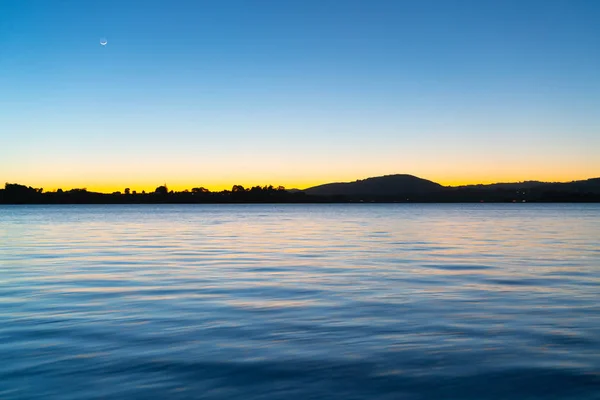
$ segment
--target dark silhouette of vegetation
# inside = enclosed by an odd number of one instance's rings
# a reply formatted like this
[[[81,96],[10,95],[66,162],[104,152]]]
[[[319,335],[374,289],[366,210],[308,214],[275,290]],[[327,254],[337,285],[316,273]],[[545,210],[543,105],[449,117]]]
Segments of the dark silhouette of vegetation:
[[[265,186],[257,186],[247,189],[240,185],[233,186],[231,190],[226,190],[218,192],[213,192],[203,187],[197,187],[187,190],[176,192],[168,189],[167,185],[158,186],[153,192],[147,193],[143,191],[139,193],[128,188],[122,192],[118,191],[109,194],[90,192],[85,189],[73,189],[66,191],[59,189],[53,192],[45,192],[41,189],[37,189],[17,184],[11,184],[7,183],[4,189],[0,189],[0,204],[112,204],[175,203],[272,203],[303,202],[307,201],[307,196],[301,192],[292,193],[287,191],[283,187]]]
[[[231,190],[213,192],[201,186],[179,192],[170,191],[166,184],[158,187],[151,193],[133,191],[129,188],[125,188],[123,193],[117,192],[110,194],[91,192],[84,188],[78,188],[65,191],[61,189],[51,192],[46,192],[41,188],[35,188],[18,184],[6,183],[5,188],[0,190],[0,204],[112,204],[175,203],[356,203],[443,202],[600,202],[600,178],[563,183],[526,182],[485,185],[473,185],[457,187],[445,187],[436,183],[408,175],[393,175],[368,179],[355,182],[323,185],[303,191],[297,190],[288,191],[283,186],[255,186],[247,189],[240,185],[234,185]]]
[[[168,189],[166,185],[164,185],[156,188],[154,193],[158,195],[162,195],[164,196],[168,194],[169,193]]]

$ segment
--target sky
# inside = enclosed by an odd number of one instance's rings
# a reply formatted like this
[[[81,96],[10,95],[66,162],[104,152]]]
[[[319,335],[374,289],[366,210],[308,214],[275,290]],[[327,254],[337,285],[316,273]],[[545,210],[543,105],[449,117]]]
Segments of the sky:
[[[0,4],[0,181],[53,189],[83,188],[99,191],[150,190],[165,183],[173,190],[202,186],[212,189],[271,184],[302,188],[328,182],[347,181],[388,174],[407,173],[447,185],[531,180],[564,181],[600,177],[600,0],[438,0],[338,0],[90,1],[3,0]]]

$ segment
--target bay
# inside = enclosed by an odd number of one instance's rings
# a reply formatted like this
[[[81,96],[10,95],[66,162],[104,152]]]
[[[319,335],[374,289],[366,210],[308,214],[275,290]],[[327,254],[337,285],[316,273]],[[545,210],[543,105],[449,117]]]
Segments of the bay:
[[[286,204],[282,205],[128,205],[0,206],[0,399],[329,399],[600,399],[600,204]]]

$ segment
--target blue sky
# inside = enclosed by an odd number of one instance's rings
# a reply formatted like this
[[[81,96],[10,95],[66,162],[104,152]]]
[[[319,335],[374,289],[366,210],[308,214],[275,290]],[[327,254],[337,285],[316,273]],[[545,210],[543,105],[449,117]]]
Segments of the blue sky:
[[[166,181],[175,188],[202,185],[213,188],[268,183],[301,186],[393,173],[409,173],[448,184],[534,179],[567,180],[600,176],[600,6],[600,1],[430,1],[25,1],[7,0],[0,5],[0,179],[48,188],[82,186],[102,191],[126,187],[150,189]],[[105,47],[98,44],[103,36],[109,41]]]

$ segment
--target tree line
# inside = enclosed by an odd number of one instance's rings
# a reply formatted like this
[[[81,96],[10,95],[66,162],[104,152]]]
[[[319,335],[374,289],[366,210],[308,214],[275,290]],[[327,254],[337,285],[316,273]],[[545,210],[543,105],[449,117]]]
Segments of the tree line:
[[[177,191],[169,190],[166,184],[159,186],[152,192],[136,192],[129,188],[108,194],[89,191],[85,188],[78,188],[45,192],[42,188],[36,188],[19,184],[6,183],[4,189],[0,189],[0,204],[105,204],[206,203],[401,203],[424,202],[436,203],[483,202],[600,202],[600,193],[565,189],[541,189],[531,188],[525,191],[516,191],[512,189],[501,189],[485,190],[477,187],[471,188],[447,189],[433,193],[406,193],[394,195],[379,195],[371,193],[348,195],[310,195],[298,190],[290,191],[281,186],[255,186],[247,188],[241,185],[235,185],[229,190],[214,192],[202,187],[195,187],[189,190]]]
[[[0,189],[0,203],[9,204],[98,203],[188,203],[259,202],[289,202],[302,201],[306,196],[301,192],[289,192],[282,186],[269,185],[246,188],[241,185],[234,185],[231,190],[213,191],[203,187],[197,187],[180,191],[169,190],[166,184],[159,186],[152,192],[137,192],[129,188],[108,194],[89,191],[85,188],[76,188],[68,190],[58,189],[54,191],[45,192],[43,188],[36,188],[19,184],[6,183],[4,189]]]

